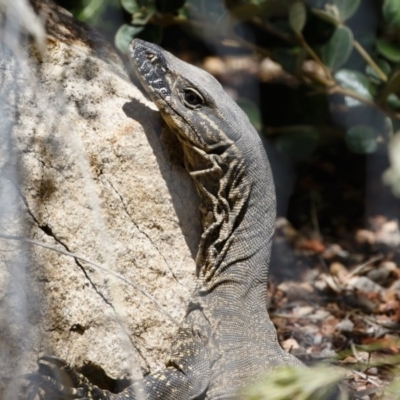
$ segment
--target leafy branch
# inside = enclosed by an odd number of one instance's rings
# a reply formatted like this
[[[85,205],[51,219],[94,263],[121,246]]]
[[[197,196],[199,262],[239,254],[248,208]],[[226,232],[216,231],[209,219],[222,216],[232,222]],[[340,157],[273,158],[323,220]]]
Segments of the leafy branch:
[[[361,0],[228,0],[224,1],[184,0],[121,0],[122,7],[131,15],[131,23],[122,25],[115,36],[115,43],[120,52],[125,52],[133,38],[137,37],[154,42],[160,42],[164,31],[173,26],[178,26],[189,35],[201,35],[202,39],[211,42],[218,41],[224,45],[248,50],[262,58],[267,57],[280,65],[283,71],[295,77],[298,83],[309,87],[310,101],[313,94],[341,97],[347,114],[356,113],[358,107],[365,107],[381,113],[392,120],[392,125],[396,125],[400,118],[400,46],[398,42],[400,27],[400,10],[396,0],[384,0],[381,5],[382,11],[381,31],[369,32],[367,36],[358,36],[353,29],[352,18],[362,18]],[[345,139],[351,151],[367,153],[377,148],[377,143],[382,140],[384,127],[375,126],[363,131],[362,124],[356,122],[346,128]],[[261,40],[253,42],[241,34],[243,25]],[[93,0],[92,9],[97,8],[99,0]],[[352,135],[354,131],[359,132],[355,139]]]

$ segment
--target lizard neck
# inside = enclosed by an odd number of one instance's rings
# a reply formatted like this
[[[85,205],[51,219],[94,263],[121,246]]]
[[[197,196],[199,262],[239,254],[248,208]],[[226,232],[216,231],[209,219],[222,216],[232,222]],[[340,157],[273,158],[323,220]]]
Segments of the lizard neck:
[[[203,231],[196,260],[197,270],[200,286],[199,291],[206,295],[210,293],[223,295],[225,292],[231,297],[233,293],[240,298],[266,296],[266,290],[271,241],[274,230],[275,214],[275,196],[271,172],[262,143],[258,138],[254,141],[231,143],[223,148],[221,154],[208,154],[192,146],[184,146],[186,168],[194,180],[201,199],[201,206]]]

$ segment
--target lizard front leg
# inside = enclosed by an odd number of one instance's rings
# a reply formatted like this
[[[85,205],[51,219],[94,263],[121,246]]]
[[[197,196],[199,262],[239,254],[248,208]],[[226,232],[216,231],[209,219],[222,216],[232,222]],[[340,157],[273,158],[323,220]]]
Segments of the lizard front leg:
[[[203,393],[208,387],[210,374],[210,364],[207,350],[202,340],[192,328],[184,324],[179,328],[171,349],[171,355],[165,369],[151,374],[140,380],[135,381],[123,391],[117,394],[104,390],[94,385],[85,377],[73,369],[64,361],[56,357],[46,356],[39,359],[39,373],[26,375],[26,378],[62,399],[97,400],[133,400],[137,399],[156,400],[160,399],[181,400],[194,399]],[[65,375],[70,379],[66,384]],[[62,383],[59,381],[63,375]]]

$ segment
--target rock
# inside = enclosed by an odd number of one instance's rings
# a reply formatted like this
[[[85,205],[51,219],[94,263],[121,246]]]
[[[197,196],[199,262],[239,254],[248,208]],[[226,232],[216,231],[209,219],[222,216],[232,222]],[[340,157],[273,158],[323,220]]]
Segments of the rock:
[[[379,244],[383,244],[391,248],[397,249],[400,244],[400,230],[399,225],[397,220],[392,220],[384,223],[376,233],[376,242]]]
[[[360,290],[361,292],[368,293],[372,293],[370,292],[382,294],[384,292],[384,288],[377,284],[367,277],[363,276],[354,276],[348,280],[348,285],[347,283],[348,288]]]
[[[170,163],[168,142],[177,143],[168,131],[161,135],[161,122],[154,107],[131,82],[119,57],[98,34],[49,1],[37,1],[33,3],[37,13],[46,21],[46,55],[41,55],[32,43],[26,46],[8,42],[2,45],[1,70],[1,111],[3,131],[0,143],[0,212],[1,234],[27,237],[61,250],[77,253],[124,276],[154,296],[166,311],[179,321],[184,314],[195,276],[195,255],[201,229],[196,191],[182,165]],[[140,377],[141,373],[163,365],[176,326],[154,303],[123,281],[84,262],[35,245],[0,238],[0,313],[2,324],[0,336],[1,368],[0,398],[10,398],[9,378],[21,373],[35,370],[35,359],[44,353],[60,356],[78,368],[89,364],[93,381],[102,369],[109,378]]]
[[[385,268],[386,267],[380,267],[374,268],[370,270],[367,274],[368,278],[376,283],[380,284],[384,284],[388,279],[391,272],[390,270]]]
[[[360,229],[356,231],[355,238],[356,243],[360,244],[361,245],[366,245],[364,244],[372,245],[374,244],[376,240],[374,232],[364,229]]]
[[[338,262],[334,262],[330,264],[329,268],[331,275],[337,277],[339,281],[343,284],[346,283],[349,273],[345,266],[342,264]]]
[[[289,302],[300,300],[306,300],[310,298],[313,294],[314,290],[311,284],[307,282],[300,283],[296,282],[282,282],[276,289],[283,291],[286,295]]]
[[[282,347],[285,351],[290,352],[295,349],[299,349],[299,347],[300,347],[298,343],[295,339],[291,338],[289,338],[282,342]]]
[[[334,258],[339,257],[344,259],[349,257],[349,252],[343,249],[340,245],[336,244],[329,244],[326,249],[323,255],[324,259],[328,260]]]
[[[336,330],[340,332],[352,332],[353,328],[354,328],[354,324],[350,319],[346,318],[342,320],[336,325]]]

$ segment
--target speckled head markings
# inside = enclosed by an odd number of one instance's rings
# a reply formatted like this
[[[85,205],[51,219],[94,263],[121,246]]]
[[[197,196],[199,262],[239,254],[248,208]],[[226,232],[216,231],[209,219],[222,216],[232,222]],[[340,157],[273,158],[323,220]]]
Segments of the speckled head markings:
[[[234,141],[238,138],[237,129],[240,122],[235,115],[235,111],[241,112],[238,106],[224,91],[222,87],[216,79],[201,69],[186,63],[180,60],[156,45],[135,39],[130,48],[130,54],[135,72],[152,100],[158,107],[168,125],[176,131],[181,140],[186,141],[206,152],[221,152]],[[231,129],[226,129],[227,133],[221,134],[221,124],[224,120]],[[220,103],[216,100],[222,97],[226,104]],[[185,135],[178,134],[185,127]]]
[[[130,46],[131,58],[136,61],[133,64],[135,68],[137,76],[139,77],[141,81],[145,80],[150,93],[148,94],[153,98],[152,92],[162,99],[170,98],[171,91],[169,85],[169,83],[166,78],[167,72],[166,66],[167,62],[165,58],[160,51],[157,50],[157,47],[152,45],[144,46],[142,41],[137,40]]]

